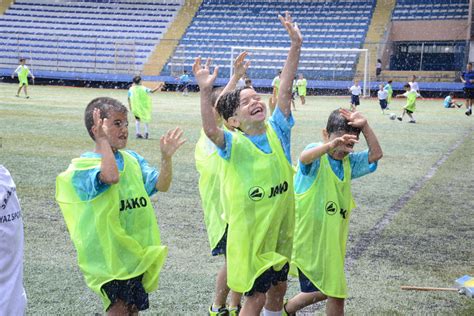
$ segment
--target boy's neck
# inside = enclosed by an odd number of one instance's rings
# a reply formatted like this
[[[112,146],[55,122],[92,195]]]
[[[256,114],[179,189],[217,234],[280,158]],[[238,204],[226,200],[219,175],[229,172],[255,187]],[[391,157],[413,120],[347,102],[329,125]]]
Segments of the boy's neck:
[[[243,125],[242,125],[240,129],[243,132],[247,135],[253,136],[254,135],[260,135],[266,133],[266,128],[265,121],[261,121],[263,122],[257,122],[253,124]]]

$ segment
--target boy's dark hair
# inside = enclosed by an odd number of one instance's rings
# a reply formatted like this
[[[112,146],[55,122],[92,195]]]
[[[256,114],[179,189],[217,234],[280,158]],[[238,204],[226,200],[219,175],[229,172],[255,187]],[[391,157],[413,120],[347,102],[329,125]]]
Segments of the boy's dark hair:
[[[343,117],[339,111],[339,109],[332,111],[328,119],[326,130],[327,131],[329,135],[333,133],[343,132],[344,133],[359,134],[361,131],[361,129],[348,124],[348,121]]]
[[[472,66],[473,65],[472,62],[469,62],[466,64]]]
[[[252,82],[253,81],[249,78],[248,77],[245,81],[246,86],[247,85],[250,85]]]
[[[454,97],[455,93],[453,92],[451,92],[450,91],[449,96]]]
[[[141,76],[137,75],[138,76],[135,76],[132,80],[133,83],[138,84],[139,84],[142,80]]]
[[[221,94],[225,87],[217,87],[213,89],[211,93],[211,98],[212,106],[215,107],[216,107],[216,102],[218,101],[219,97]]]
[[[95,140],[94,136],[92,132],[92,128],[94,124],[93,116],[93,112],[96,108],[100,110],[100,114],[101,119],[108,118],[111,111],[123,113],[128,113],[127,108],[119,101],[115,99],[107,97],[100,97],[94,99],[86,106],[84,118],[86,128],[91,138]]]
[[[189,72],[186,70],[184,70],[183,73],[186,74]]]
[[[27,60],[25,58],[21,58],[20,57],[19,62],[23,62]]]
[[[411,88],[410,84],[408,83],[406,83],[406,85],[405,83],[403,87],[406,88]]]
[[[388,80],[387,83],[390,84],[394,81],[392,80]]]
[[[236,110],[240,104],[240,95],[241,91],[247,89],[252,89],[249,87],[244,87],[242,88],[238,88],[225,94],[221,96],[217,103],[216,108],[217,112],[227,121],[229,117],[233,116]]]

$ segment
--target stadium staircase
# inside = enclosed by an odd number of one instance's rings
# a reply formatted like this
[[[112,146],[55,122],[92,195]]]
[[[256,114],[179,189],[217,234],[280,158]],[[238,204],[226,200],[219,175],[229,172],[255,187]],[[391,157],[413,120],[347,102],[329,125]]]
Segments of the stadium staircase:
[[[3,0],[1,1],[0,2],[0,15],[3,15],[8,8],[9,8],[12,3],[13,5],[14,0]]]
[[[161,73],[162,70],[168,60],[175,51],[177,45],[187,29],[200,6],[203,0],[186,0],[172,23],[163,37],[150,56],[143,69],[143,75],[150,76],[156,76]]]
[[[373,15],[367,34],[363,48],[368,49],[369,55],[369,60],[368,71],[370,75],[370,78],[375,78],[376,61],[378,57],[379,47],[380,43],[383,42],[383,38],[391,20],[392,13],[395,7],[396,0],[377,0]],[[364,73],[365,59],[364,61],[365,55],[361,53],[357,65],[356,76],[361,79],[362,79]]]

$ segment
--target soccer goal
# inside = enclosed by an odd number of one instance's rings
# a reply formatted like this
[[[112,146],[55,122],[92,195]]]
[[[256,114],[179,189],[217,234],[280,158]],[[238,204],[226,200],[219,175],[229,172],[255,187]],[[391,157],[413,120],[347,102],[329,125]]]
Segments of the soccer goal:
[[[351,81],[356,78],[361,82],[364,96],[369,95],[369,83],[370,81],[368,68],[369,62],[369,49],[341,48],[303,48],[301,54],[298,70],[298,73],[303,73],[307,80],[330,81]],[[271,79],[276,76],[279,70],[281,70],[286,60],[287,54],[289,48],[267,47],[232,46],[229,63],[230,71],[230,76],[232,76],[233,68],[233,61],[240,52],[245,51],[249,52],[249,57],[251,65],[247,74],[253,79]],[[357,63],[364,62],[363,73],[357,74]]]

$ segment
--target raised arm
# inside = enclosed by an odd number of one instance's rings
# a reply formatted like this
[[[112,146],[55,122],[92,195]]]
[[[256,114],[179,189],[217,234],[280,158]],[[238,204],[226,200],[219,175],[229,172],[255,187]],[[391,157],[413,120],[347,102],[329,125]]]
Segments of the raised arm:
[[[169,130],[165,135],[161,136],[160,141],[161,158],[160,173],[155,187],[158,191],[162,192],[166,192],[169,188],[172,180],[172,157],[177,150],[185,143],[186,139],[181,139],[184,131],[178,127],[173,130]]]
[[[291,109],[292,84],[297,70],[300,57],[302,42],[302,35],[296,23],[292,23],[291,15],[286,11],[285,17],[279,16],[280,21],[287,31],[291,40],[291,44],[287,59],[281,73],[280,86],[277,99],[279,108],[286,117],[290,117]]]
[[[109,184],[115,184],[119,182],[119,173],[118,169],[112,149],[108,141],[105,131],[106,126],[107,118],[101,119],[100,117],[101,113],[99,109],[95,108],[93,112],[93,116],[94,124],[92,128],[92,132],[96,143],[96,147],[95,151],[102,156],[100,169],[99,178],[102,183]]]
[[[349,121],[349,125],[360,128],[366,140],[368,146],[369,154],[368,159],[370,163],[376,162],[382,158],[383,154],[381,147],[375,134],[369,125],[367,119],[359,112],[352,112],[346,109],[341,109],[340,111],[341,115],[345,117]]]
[[[218,67],[214,68],[214,72],[211,76],[209,68],[212,61],[208,58],[204,67],[201,66],[201,57],[197,57],[193,66],[193,72],[200,89],[201,109],[201,117],[204,131],[207,137],[219,147],[222,148],[225,146],[224,131],[217,126],[213,110],[214,111],[211,97],[213,85],[218,73]]]
[[[250,61],[248,61],[244,62],[246,57],[248,56],[248,52],[244,51],[237,56],[234,62],[234,68],[233,75],[221,93],[221,96],[230,91],[234,90],[236,87],[237,83],[245,74],[250,65]]]

